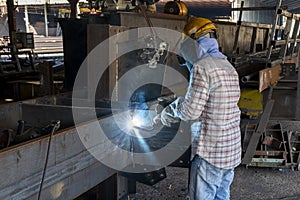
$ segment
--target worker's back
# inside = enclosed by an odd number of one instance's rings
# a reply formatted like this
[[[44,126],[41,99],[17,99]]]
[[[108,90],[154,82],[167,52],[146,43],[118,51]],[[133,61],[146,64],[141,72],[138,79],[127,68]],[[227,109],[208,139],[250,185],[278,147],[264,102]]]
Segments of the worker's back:
[[[199,142],[196,153],[209,162],[214,165],[221,168],[232,168],[238,165],[240,161],[241,152],[240,125],[240,111],[237,104],[240,97],[240,91],[238,74],[232,65],[225,59],[214,58],[209,56],[200,60],[194,64],[193,74],[194,80],[192,88],[196,88],[201,89],[201,84],[208,84],[204,87],[207,91],[208,97],[200,118],[202,123],[200,136],[199,137]]]

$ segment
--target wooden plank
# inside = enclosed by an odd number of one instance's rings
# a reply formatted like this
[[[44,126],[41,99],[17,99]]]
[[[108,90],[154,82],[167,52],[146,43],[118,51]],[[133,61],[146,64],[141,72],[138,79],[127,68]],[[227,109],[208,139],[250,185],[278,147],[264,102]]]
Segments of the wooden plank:
[[[299,15],[295,15],[295,14],[288,11],[287,10],[279,9],[277,13],[283,16],[297,20],[300,20],[300,19]]]
[[[256,51],[257,36],[257,31],[258,29],[254,27],[253,29],[252,36],[250,44],[250,53],[255,53]]]
[[[252,35],[248,32],[253,32],[253,28],[257,28],[257,32],[256,41],[257,44],[262,44],[265,49],[266,45],[267,40],[268,42],[269,36],[267,32],[268,30],[269,29],[250,26],[245,26],[242,24],[240,31],[239,42],[238,44],[239,54],[245,55],[243,54],[249,54],[250,45],[252,37]],[[218,29],[219,37],[218,39],[219,47],[221,47],[223,53],[227,55],[231,55],[234,43],[234,39],[229,39],[223,36],[225,36],[233,33],[237,30],[236,24],[219,22],[215,22]]]
[[[266,30],[263,37],[263,49],[266,50],[267,50],[268,46],[269,46],[270,36],[269,38],[270,28],[269,28],[267,29]]]

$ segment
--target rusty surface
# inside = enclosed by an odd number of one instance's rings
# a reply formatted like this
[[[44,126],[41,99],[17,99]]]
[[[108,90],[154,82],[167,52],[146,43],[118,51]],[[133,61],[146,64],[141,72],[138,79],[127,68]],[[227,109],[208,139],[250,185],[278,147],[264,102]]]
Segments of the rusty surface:
[[[259,91],[261,92],[266,89],[271,85],[272,85],[278,81],[281,77],[280,78],[281,67],[282,66],[278,65],[277,66],[270,68],[265,69],[260,71],[259,74]]]

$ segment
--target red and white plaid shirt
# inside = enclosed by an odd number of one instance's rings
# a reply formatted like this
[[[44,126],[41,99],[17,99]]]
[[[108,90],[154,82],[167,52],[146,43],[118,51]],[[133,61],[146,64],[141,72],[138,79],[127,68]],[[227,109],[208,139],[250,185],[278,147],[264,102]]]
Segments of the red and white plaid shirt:
[[[234,68],[226,59],[222,59],[211,57],[206,57],[195,63],[192,72],[191,70],[190,84],[187,92],[185,98],[182,98],[177,107],[179,117],[183,120],[195,120],[199,119],[201,122],[201,132],[199,129],[197,134],[193,133],[192,151],[213,165],[223,169],[231,169],[240,164],[241,158],[241,145],[240,122],[240,110],[237,104],[240,97],[240,90],[238,74]]]

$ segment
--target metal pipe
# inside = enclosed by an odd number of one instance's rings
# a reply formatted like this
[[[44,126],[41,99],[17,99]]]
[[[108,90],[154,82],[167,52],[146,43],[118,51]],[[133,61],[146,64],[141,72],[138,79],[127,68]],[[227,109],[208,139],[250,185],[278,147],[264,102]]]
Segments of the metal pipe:
[[[296,110],[296,120],[299,121],[300,119],[300,74],[299,70],[300,64],[300,51],[298,51],[298,76],[297,91],[297,96],[296,103],[297,101]]]
[[[246,82],[252,81],[250,80],[258,75],[258,72],[254,72],[252,73],[242,77],[241,80],[243,83],[248,83]],[[257,80],[254,82],[259,82]]]
[[[274,10],[277,8],[274,6],[267,6],[265,7],[251,7],[237,8],[233,8],[230,10],[235,11],[248,11],[263,10]]]
[[[146,12],[142,5],[141,4],[140,0],[137,0],[137,4],[140,9],[142,14],[144,17],[149,28],[152,35],[158,35],[156,34],[155,34],[155,30],[153,30],[153,25],[151,21],[146,13]]]
[[[48,26],[47,11],[47,5],[45,2],[44,7],[44,16],[45,30],[45,36],[48,37]]]
[[[7,7],[8,19],[9,31],[10,43],[12,46],[15,42],[14,41],[14,36],[13,32],[17,31],[16,30],[16,14],[14,6],[14,1],[12,0],[7,0]]]
[[[24,131],[25,125],[25,121],[23,120],[18,120],[18,126],[17,131],[17,135],[22,135]]]
[[[25,19],[24,17],[26,31],[28,34],[29,30],[29,24],[28,9],[26,4],[25,6],[25,10],[24,15],[25,13]]]

